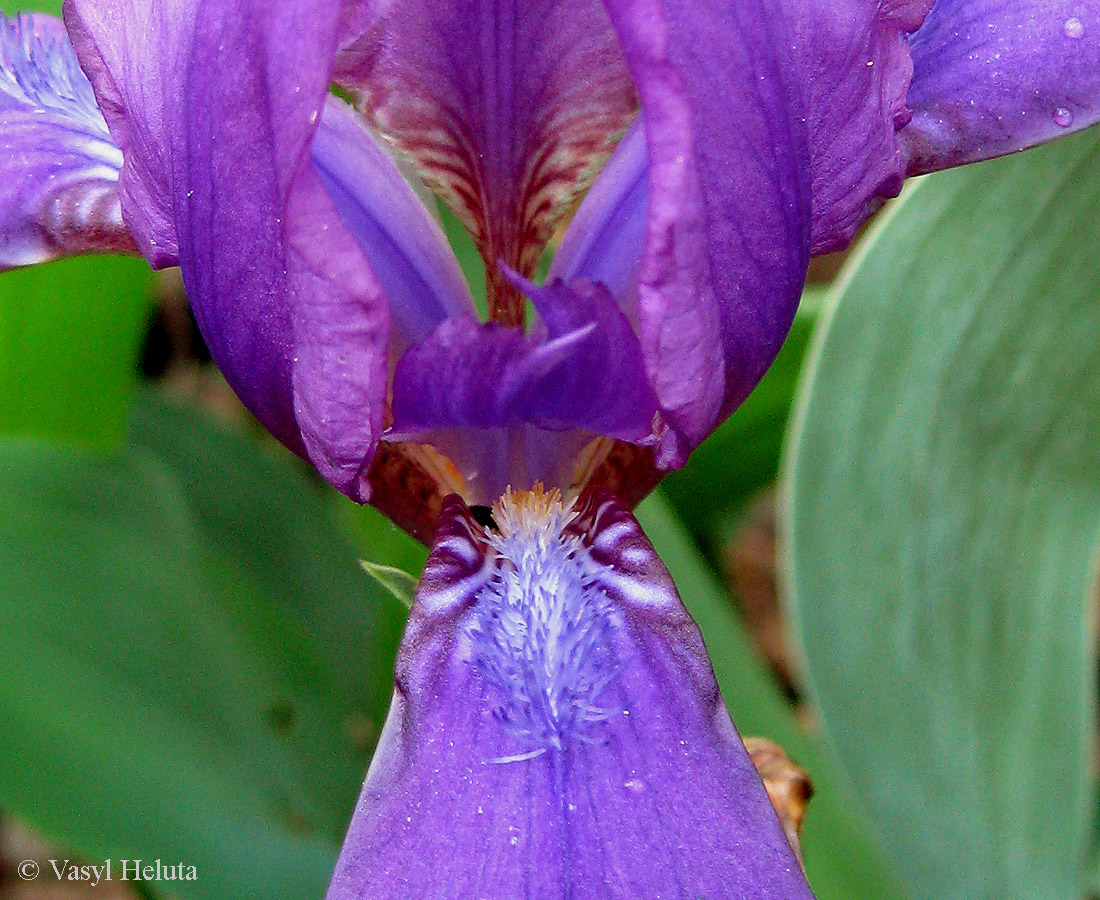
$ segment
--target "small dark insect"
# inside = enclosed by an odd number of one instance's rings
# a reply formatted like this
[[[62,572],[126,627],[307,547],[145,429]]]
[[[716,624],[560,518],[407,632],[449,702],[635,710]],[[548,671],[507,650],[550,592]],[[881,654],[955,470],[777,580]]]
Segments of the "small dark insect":
[[[487,529],[495,531],[499,530],[494,518],[491,507],[482,505],[473,505],[469,507],[471,515],[478,524]]]

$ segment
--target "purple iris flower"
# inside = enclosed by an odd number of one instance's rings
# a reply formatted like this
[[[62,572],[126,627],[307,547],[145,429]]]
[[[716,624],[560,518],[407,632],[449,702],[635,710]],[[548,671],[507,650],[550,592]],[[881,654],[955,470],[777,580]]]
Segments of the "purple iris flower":
[[[810,892],[722,704],[700,639],[659,560],[627,511],[746,398],[776,355],[794,315],[810,254],[844,246],[868,214],[909,175],[1022,149],[1100,119],[1100,8],[1084,0],[284,0],[65,0],[65,24],[41,15],[4,21],[0,36],[0,267],[96,249],[141,251],[154,266],[180,265],[202,332],[227,379],[259,421],[345,494],[372,503],[433,545],[398,659],[396,697],[329,893],[333,897],[810,898]],[[467,226],[486,264],[489,321],[483,321],[422,189],[425,180]],[[549,242],[576,207],[543,284],[530,281]],[[495,505],[495,522],[478,524],[466,504]]]

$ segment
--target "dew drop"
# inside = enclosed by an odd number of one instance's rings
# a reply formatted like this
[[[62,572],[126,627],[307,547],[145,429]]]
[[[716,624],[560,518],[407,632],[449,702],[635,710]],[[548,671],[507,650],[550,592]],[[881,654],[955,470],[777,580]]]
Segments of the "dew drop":
[[[1053,119],[1056,125],[1063,128],[1068,128],[1073,124],[1074,118],[1073,114],[1068,108],[1060,107],[1053,112]]]
[[[1066,38],[1076,40],[1082,38],[1084,34],[1084,26],[1080,19],[1073,17],[1066,20],[1064,24],[1063,31]]]

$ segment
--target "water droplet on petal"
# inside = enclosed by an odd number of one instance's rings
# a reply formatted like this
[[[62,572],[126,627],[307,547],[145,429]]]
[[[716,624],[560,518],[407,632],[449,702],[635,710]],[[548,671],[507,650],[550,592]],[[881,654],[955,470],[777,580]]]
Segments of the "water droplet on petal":
[[[1053,119],[1056,125],[1060,127],[1067,128],[1073,124],[1074,118],[1073,114],[1068,108],[1060,107],[1053,112]]]
[[[1080,19],[1073,17],[1066,20],[1064,24],[1063,31],[1066,38],[1076,40],[1082,38],[1084,34],[1084,26]]]

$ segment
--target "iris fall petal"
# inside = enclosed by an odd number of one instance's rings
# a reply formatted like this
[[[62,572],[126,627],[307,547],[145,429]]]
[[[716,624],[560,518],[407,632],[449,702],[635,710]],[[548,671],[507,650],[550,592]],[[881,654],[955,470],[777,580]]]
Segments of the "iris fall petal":
[[[939,0],[922,28],[911,41],[915,70],[908,100],[914,118],[901,134],[910,174],[918,174],[1016,151],[1100,122],[1100,6],[1081,0]]]
[[[398,658],[394,701],[329,891],[328,900],[396,900],[409,897],[538,897],[544,900],[633,900],[638,897],[811,900],[812,896],[758,776],[725,711],[698,630],[682,607],[674,586],[634,519],[610,497],[593,498],[574,516],[538,493],[497,505],[498,534],[486,535],[456,498],[447,503]]]
[[[59,256],[96,250],[129,251],[136,250],[123,224],[117,183],[124,158],[112,141],[88,81],[80,67],[61,22],[49,16],[30,14],[7,19],[0,13],[0,269],[37,263]]]

